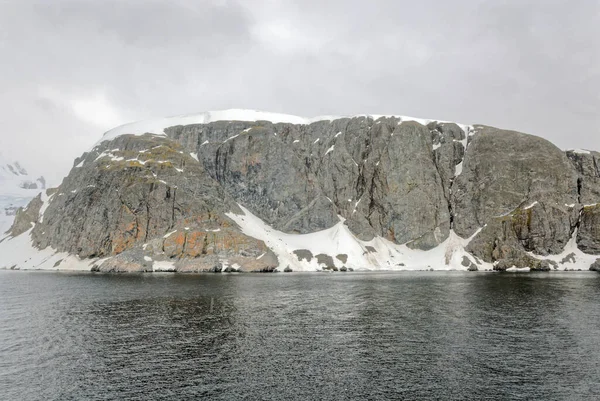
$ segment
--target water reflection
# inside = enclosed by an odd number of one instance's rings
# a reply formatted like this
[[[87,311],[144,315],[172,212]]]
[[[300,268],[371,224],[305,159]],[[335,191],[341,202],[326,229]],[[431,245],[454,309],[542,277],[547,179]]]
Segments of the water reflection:
[[[599,308],[600,276],[587,274],[517,275],[448,273],[236,275],[101,275],[0,272],[0,393],[11,399],[316,399],[588,399],[600,394]]]

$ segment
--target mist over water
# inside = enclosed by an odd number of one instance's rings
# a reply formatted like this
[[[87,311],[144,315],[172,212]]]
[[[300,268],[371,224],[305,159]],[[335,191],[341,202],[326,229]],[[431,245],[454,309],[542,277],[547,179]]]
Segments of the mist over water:
[[[199,275],[147,274],[115,275],[1,271],[0,276],[0,400],[66,400],[259,399],[415,399],[504,400],[508,399],[583,400],[600,398],[600,274],[588,272],[521,274],[494,274],[451,272],[355,273],[317,274],[209,274]]]

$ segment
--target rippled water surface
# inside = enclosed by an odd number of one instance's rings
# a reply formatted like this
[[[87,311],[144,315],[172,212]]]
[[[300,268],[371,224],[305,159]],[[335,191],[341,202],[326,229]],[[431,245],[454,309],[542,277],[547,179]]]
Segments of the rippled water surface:
[[[263,399],[300,400],[331,399],[582,400],[600,399],[600,273],[484,274],[455,272],[299,274],[113,275],[0,271],[0,400],[85,400]]]

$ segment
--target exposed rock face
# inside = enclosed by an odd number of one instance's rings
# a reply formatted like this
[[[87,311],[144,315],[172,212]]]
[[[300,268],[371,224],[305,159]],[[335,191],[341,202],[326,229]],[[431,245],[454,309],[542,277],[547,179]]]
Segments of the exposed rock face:
[[[198,155],[206,170],[238,202],[245,206],[275,228],[289,233],[308,233],[328,228],[336,223],[338,214],[347,220],[347,224],[358,237],[368,240],[378,235],[399,243],[412,242],[412,246],[423,249],[432,248],[447,238],[450,226],[450,216],[442,182],[432,154],[432,136],[428,128],[414,122],[401,122],[396,118],[382,118],[376,121],[371,118],[361,117],[320,122],[308,125],[274,124],[267,122],[246,123],[240,122],[173,127],[166,131],[169,135]],[[454,123],[442,138],[465,135]]]
[[[376,167],[370,191],[373,195],[370,200],[369,210],[366,216],[378,235],[398,243],[410,242],[411,246],[421,249],[430,249],[445,240],[449,234],[450,218],[441,180],[431,156],[432,147],[431,136],[426,128],[414,122],[400,124],[387,145],[383,148],[380,158],[381,162]]]
[[[43,220],[38,221],[32,233],[34,244],[41,249],[49,247],[85,258],[119,256],[100,267],[99,271],[140,271],[153,270],[144,257],[162,260],[200,259],[193,263],[180,263],[175,267],[179,270],[208,270],[222,259],[229,259],[231,264],[242,264],[249,270],[270,268],[277,265],[276,258],[269,257],[256,261],[257,256],[270,252],[261,241],[243,235],[223,213],[240,210],[227,193],[204,171],[203,166],[186,152],[175,141],[155,136],[123,136],[105,144],[95,151],[84,155],[52,196]],[[34,206],[39,211],[42,202],[37,197],[13,228],[13,236],[27,228],[21,222],[31,221],[33,217],[27,217]]]
[[[578,203],[577,177],[564,153],[549,142],[544,139],[511,131],[505,131],[477,125],[465,157],[462,175],[457,177],[453,190],[452,197],[455,220],[454,228],[460,236],[469,237],[492,218],[513,212],[516,207],[537,201],[556,208],[548,213],[563,215],[566,221],[572,210],[566,205]],[[570,228],[559,233],[560,239],[569,238]]]
[[[125,136],[116,139],[97,151],[84,155],[82,167],[75,167],[53,196],[42,223],[37,225],[33,237],[39,247],[51,246],[83,257],[104,256],[121,253],[138,242],[143,242],[188,224],[205,229],[220,228],[219,211],[235,209],[235,204],[227,197],[220,187],[204,174],[202,166],[187,153],[179,153],[180,149],[172,141],[154,136],[134,137]],[[193,221],[185,220],[191,216],[195,217]]]
[[[451,123],[443,124],[432,123],[427,126],[431,130],[434,152],[434,160],[442,181],[444,191],[444,195],[447,201],[451,198],[451,188],[457,171],[457,167],[462,163],[465,152],[465,146],[467,142],[466,133],[459,127],[455,124]]]
[[[486,226],[469,245],[468,250],[487,262],[504,261],[519,267],[529,267],[542,269],[539,258],[532,258],[527,251],[543,256],[561,252],[580,223],[579,215],[581,210],[580,197],[581,179],[566,154],[547,141],[540,138],[511,131],[504,131],[488,127],[476,126],[464,160],[463,172],[456,180],[452,189],[455,230],[461,236],[468,237],[481,227]],[[589,181],[587,197],[594,198],[596,183]],[[581,244],[581,250],[590,249]]]
[[[75,167],[48,201],[41,217],[42,201],[38,197],[26,211],[20,212],[11,232],[15,236],[34,226],[32,237],[36,248],[49,247],[85,258],[109,258],[95,268],[100,271],[152,271],[170,269],[177,271],[273,271],[281,262],[264,242],[245,234],[228,216],[243,214],[238,203],[275,229],[288,234],[307,234],[331,228],[343,218],[348,229],[358,239],[366,242],[378,237],[419,250],[429,250],[447,241],[453,229],[461,238],[472,238],[466,249],[478,263],[466,256],[458,259],[464,268],[476,271],[485,261],[501,271],[514,266],[546,271],[557,264],[543,258],[561,253],[575,234],[579,249],[589,254],[600,254],[600,172],[597,152],[563,152],[547,141],[530,135],[483,126],[465,127],[450,123],[402,121],[395,117],[354,117],[304,124],[228,121],[166,127],[164,135],[123,135],[105,142],[75,161]],[[352,256],[343,252],[329,254],[296,247],[293,259],[335,270],[352,263]],[[361,255],[376,255],[378,250],[371,244],[362,246]],[[389,265],[405,266],[392,260]]]
[[[540,266],[540,260],[536,260],[526,253],[533,252],[539,255],[557,254],[561,252],[569,240],[578,222],[576,209],[572,208],[570,213],[565,213],[563,209],[554,205],[547,205],[538,202],[524,208],[518,208],[506,215],[489,219],[487,224],[468,246],[468,251],[486,261],[508,260],[517,267],[530,267],[534,270]]]
[[[590,254],[600,255],[600,204],[593,204],[595,205],[584,206],[581,212],[581,216],[579,229],[577,237],[577,242],[580,250]]]
[[[34,225],[38,222],[41,206],[42,208],[43,203],[41,199],[41,194],[40,194],[32,200],[26,208],[22,208],[18,209],[15,217],[15,221],[11,228],[11,232],[13,236],[17,236],[22,234],[34,227]]]
[[[518,268],[529,267],[534,270],[548,270],[547,265],[544,261],[533,257],[528,254],[525,246],[529,237],[525,236],[525,240],[520,239],[522,224],[522,216],[512,215],[491,220],[469,244],[466,248],[470,253],[484,261],[495,263],[494,270],[505,270],[514,266]],[[528,215],[527,211],[524,215]]]
[[[600,198],[600,153],[588,151],[575,151],[571,150],[566,152],[568,158],[574,167],[578,175],[578,194],[579,196],[578,203],[584,204],[595,204]]]

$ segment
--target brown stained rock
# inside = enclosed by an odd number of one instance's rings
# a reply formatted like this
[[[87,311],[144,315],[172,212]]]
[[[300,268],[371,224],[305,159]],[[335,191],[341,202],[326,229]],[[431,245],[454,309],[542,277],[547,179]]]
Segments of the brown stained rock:
[[[186,241],[185,245],[186,255],[191,258],[196,258],[202,255],[206,254],[205,248],[206,246],[206,238],[207,240],[206,232],[193,231],[186,234]]]
[[[189,271],[210,271],[216,262],[227,260],[230,265],[236,263],[241,266],[241,271],[253,271],[277,267],[278,263],[276,257],[268,248],[263,241],[247,236],[232,228],[228,227],[214,231],[199,231],[185,230],[174,233],[164,239],[162,248],[167,258],[186,259],[194,259],[194,262],[184,262],[180,263],[178,270]]]
[[[167,257],[182,257],[184,249],[186,242],[186,232],[177,232],[170,235],[164,239],[163,244],[163,250]]]
[[[115,255],[119,254],[133,246],[137,239],[137,231],[136,233],[137,224],[134,216],[129,212],[124,209],[117,227],[113,233],[111,233],[113,237],[112,244],[112,254]]]

